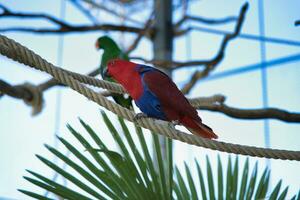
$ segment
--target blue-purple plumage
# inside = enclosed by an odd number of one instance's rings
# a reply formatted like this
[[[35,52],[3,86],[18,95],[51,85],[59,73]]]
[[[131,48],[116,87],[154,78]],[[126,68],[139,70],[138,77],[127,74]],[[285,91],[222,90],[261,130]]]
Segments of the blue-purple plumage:
[[[141,97],[136,100],[135,99],[136,104],[140,109],[143,113],[147,114],[147,116],[156,118],[164,120],[166,120],[166,117],[161,107],[161,104],[159,100],[155,94],[150,90],[144,78],[146,74],[147,73],[148,73],[155,70],[154,68],[146,67],[148,66],[138,65],[136,68],[136,69],[139,73],[141,76],[143,88],[143,91]]]

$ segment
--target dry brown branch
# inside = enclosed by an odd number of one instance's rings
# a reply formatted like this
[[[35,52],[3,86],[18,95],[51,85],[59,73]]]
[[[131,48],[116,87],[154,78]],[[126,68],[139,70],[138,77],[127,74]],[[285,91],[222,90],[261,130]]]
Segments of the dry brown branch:
[[[152,25],[153,21],[152,17],[153,17],[154,12],[152,12],[150,16],[146,22],[142,31],[141,30],[139,34],[138,34],[136,38],[129,48],[126,50],[125,54],[129,55],[132,51],[136,49],[139,43],[143,37],[143,36],[148,35],[148,32]]]
[[[0,4],[0,9],[2,9],[2,13],[0,13],[0,18],[7,18],[11,17],[18,18],[22,18],[39,19],[44,19],[48,20],[48,21],[58,25],[62,27],[69,27],[69,24],[53,16],[47,14],[41,13],[32,13],[14,12],[12,11],[6,7],[4,5]]]
[[[62,85],[56,81],[57,80],[53,78],[51,79],[50,79],[47,81],[38,85],[37,88],[38,86],[41,91],[47,91],[45,90],[49,89],[54,86],[65,86],[63,85]],[[100,70],[101,69],[97,68],[86,75],[91,76],[93,77],[99,74],[100,74]]]
[[[176,69],[188,66],[197,66],[202,65],[206,66],[204,70],[198,71],[192,75],[190,82],[183,88],[183,92],[186,93],[193,87],[198,80],[208,75],[220,62],[224,57],[226,48],[230,40],[234,39],[240,32],[248,5],[247,2],[241,10],[238,18],[234,17],[230,17],[215,20],[185,15],[175,26],[179,26],[187,20],[192,20],[200,22],[213,24],[228,23],[237,20],[237,22],[234,33],[226,34],[223,39],[219,50],[217,54],[213,59],[200,61],[179,62],[173,61],[174,62],[155,60],[145,60],[144,58],[136,57],[132,57],[133,59],[137,59],[147,63],[151,63],[158,66],[167,68]],[[95,26],[77,26],[71,25],[52,16],[42,13],[38,14],[28,13],[13,12],[4,6],[0,4],[0,9],[2,9],[2,13],[0,13],[0,17],[33,18],[45,19],[61,27],[57,29],[50,29],[16,28],[0,29],[0,31],[21,31],[45,33],[65,33],[83,31],[106,30],[126,31],[129,32],[138,33],[137,37],[133,44],[128,48],[127,53],[132,52],[137,46],[143,36],[149,32],[150,36],[153,32],[153,28],[151,30],[152,18],[150,17],[143,28],[113,25],[107,24]],[[224,104],[225,98],[222,96],[214,97],[201,98],[201,104],[195,105],[197,109],[206,110],[222,113],[233,118],[244,119],[276,119],[288,122],[300,122],[300,113],[290,112],[277,108],[255,109],[245,109],[235,108]],[[0,95],[5,94],[20,99],[30,101],[33,97],[33,93],[20,85],[13,86],[0,79]],[[43,92],[54,86],[60,85],[55,79],[51,79],[36,86]],[[100,71],[97,69],[88,74],[91,76],[96,76]],[[106,96],[110,96],[113,94],[107,90],[101,93]],[[299,25],[300,21],[296,21],[294,25]]]
[[[132,22],[137,24],[142,25],[143,23],[137,20],[136,20],[124,15],[122,15],[114,10],[107,7],[102,4],[96,3],[95,1],[87,0],[81,0],[84,2],[88,4],[94,8],[96,8],[104,11],[114,16],[118,17],[127,21]]]
[[[148,60],[141,57],[131,57],[131,59],[138,60],[139,60],[145,63],[149,63],[157,66],[161,68],[171,69],[174,70],[179,69],[184,67],[197,66],[206,66],[206,68],[212,69],[208,71],[210,71],[216,67],[224,57],[226,48],[229,43],[229,41],[237,37],[240,32],[243,22],[244,21],[246,12],[248,8],[248,3],[245,3],[242,7],[240,11],[240,12],[234,32],[232,33],[225,34],[224,38],[220,46],[219,50],[217,54],[214,58],[206,60],[199,60],[183,62],[177,61],[156,60]]]
[[[231,107],[224,104],[225,98],[223,95],[214,95],[210,97],[201,97],[193,99],[190,99],[190,103],[196,108],[202,110],[214,111],[215,112],[222,113],[228,116],[239,119],[277,119],[282,121],[289,122],[300,123],[300,113],[286,111],[282,109],[275,108],[257,109],[243,109]],[[27,101],[31,101],[33,97],[33,93],[20,85],[13,86],[1,80],[0,81],[0,92],[15,98],[20,99]],[[101,94],[108,97],[114,94],[108,91],[102,91]],[[53,85],[55,81],[57,86],[59,84],[53,79],[51,79],[45,83]],[[49,86],[43,88],[45,89],[42,92],[49,88]],[[43,84],[41,84],[36,87],[39,87]]]
[[[300,113],[294,112],[290,112],[282,109],[276,108],[253,109],[246,109],[236,108],[229,106],[225,104],[226,97],[222,95],[212,95],[214,96],[191,99],[190,98],[190,103],[196,108],[202,110],[206,110],[215,112],[222,113],[228,116],[239,119],[275,119],[287,122],[299,123],[300,121]]]
[[[157,60],[148,60],[142,57],[138,57],[134,56],[129,58],[141,61],[145,63],[152,64],[161,68],[164,68],[174,70],[179,69],[184,67],[188,67],[206,65],[210,64],[216,59],[204,60],[189,61],[185,62],[177,61]]]
[[[33,97],[32,91],[31,91],[25,88],[27,87],[22,87],[22,85],[17,85],[13,86],[6,82],[2,80],[0,80],[0,92],[2,95],[5,94],[12,97],[19,99],[22,99],[26,101],[31,101]],[[57,80],[53,78],[36,86],[39,90],[41,92],[43,92],[55,86],[65,86],[56,81]],[[98,68],[87,74],[90,76],[95,76],[99,74],[100,73],[99,68]]]
[[[123,32],[138,33],[143,30],[142,29],[137,27],[120,25],[107,24],[104,24],[100,25],[72,25],[68,27],[52,28],[26,28],[18,27],[4,28],[0,29],[0,32],[20,32],[37,33],[41,33],[54,34],[59,33],[63,34],[70,33],[82,32],[103,31],[118,31]]]
[[[248,8],[248,3],[245,3],[241,8],[237,23],[234,32],[231,34],[226,34],[221,44],[221,46],[215,58],[214,58],[209,62],[204,66],[206,66],[204,70],[200,71],[196,71],[191,77],[188,83],[186,83],[182,89],[182,92],[185,94],[189,93],[193,87],[194,87],[198,80],[199,80],[209,75],[211,71],[213,71],[216,67],[223,59],[225,55],[225,51],[230,41],[237,37],[241,30],[242,25],[244,21],[246,12]]]
[[[275,119],[287,122],[291,122],[298,123],[300,122],[300,113],[286,111],[282,109],[275,108],[255,109],[243,109],[231,107],[224,104],[208,104],[206,105],[204,104],[200,106],[199,105],[198,109],[212,111],[225,114],[226,115],[234,118],[243,119]]]
[[[230,16],[218,19],[205,18],[205,17],[189,15],[185,15],[175,24],[175,28],[179,28],[184,22],[189,21],[193,21],[206,24],[213,25],[217,25],[230,23],[236,21],[238,18],[235,16]]]
[[[0,9],[2,9],[2,13],[0,14],[0,18],[11,17],[18,18],[41,19],[45,19],[56,25],[58,25],[58,28],[44,28],[22,27],[14,27],[4,28],[0,29],[0,32],[7,32],[14,31],[18,32],[41,33],[70,33],[79,32],[102,31],[116,31],[136,33],[139,33],[144,30],[141,28],[131,26],[117,25],[112,24],[90,25],[73,25],[56,18],[56,17],[47,14],[41,13],[26,13],[14,12],[10,10],[4,6],[0,4]]]
[[[15,98],[22,99],[27,101],[31,101],[33,97],[32,92],[28,90],[20,85],[13,86],[6,82],[0,79],[0,91],[2,95],[6,94],[7,95]]]

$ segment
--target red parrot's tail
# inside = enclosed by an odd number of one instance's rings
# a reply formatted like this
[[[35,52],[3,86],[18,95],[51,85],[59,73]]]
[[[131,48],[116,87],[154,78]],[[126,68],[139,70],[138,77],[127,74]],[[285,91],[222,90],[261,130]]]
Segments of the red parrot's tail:
[[[213,131],[210,127],[202,123],[188,117],[185,117],[180,120],[180,121],[188,130],[194,134],[205,138],[212,139],[217,139],[218,137]]]

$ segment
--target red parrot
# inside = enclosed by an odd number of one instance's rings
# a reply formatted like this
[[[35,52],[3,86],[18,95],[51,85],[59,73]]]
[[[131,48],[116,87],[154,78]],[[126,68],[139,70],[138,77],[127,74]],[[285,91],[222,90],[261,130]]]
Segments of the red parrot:
[[[113,78],[122,85],[134,100],[139,109],[149,117],[170,121],[176,121],[183,125],[194,134],[200,136],[211,139],[218,137],[211,128],[204,124],[198,114],[195,108],[191,106],[189,102],[171,79],[167,75],[155,68],[119,59],[113,59],[108,62],[106,74]]]

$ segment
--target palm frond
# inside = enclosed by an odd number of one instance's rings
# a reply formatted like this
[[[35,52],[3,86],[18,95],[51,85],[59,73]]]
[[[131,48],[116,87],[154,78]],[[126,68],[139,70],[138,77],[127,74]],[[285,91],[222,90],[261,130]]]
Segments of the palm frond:
[[[255,164],[249,177],[249,162],[248,158],[243,165],[244,166],[239,179],[239,160],[237,156],[234,161],[234,167],[232,167],[232,160],[230,156],[228,158],[226,184],[223,186],[223,173],[226,169],[223,169],[220,157],[218,155],[217,178],[213,179],[213,171],[208,157],[206,157],[206,167],[207,175],[205,179],[203,175],[201,166],[197,160],[195,160],[197,170],[200,184],[196,187],[195,181],[191,177],[190,168],[186,163],[185,165],[186,177],[188,184],[185,183],[184,178],[176,166],[176,169],[175,167],[177,179],[175,179],[174,189],[177,199],[199,199],[201,192],[201,199],[207,200],[208,199],[216,199],[220,200],[225,199],[238,199],[242,200],[259,199],[265,199],[266,197],[269,199],[285,199],[288,191],[288,186],[280,193],[280,188],[283,181],[279,181],[275,188],[269,191],[270,170],[266,168],[260,177],[258,175],[258,163]],[[217,191],[213,188],[214,184],[218,186]],[[212,181],[217,180],[217,185]],[[293,200],[299,197],[294,196]],[[266,196],[268,191],[270,195]]]
[[[162,154],[157,134],[151,133],[154,144],[154,154],[152,157],[143,132],[140,127],[135,126],[135,132],[138,139],[139,140],[135,141],[124,120],[119,117],[118,121],[121,126],[122,134],[116,128],[105,113],[101,112],[102,117],[111,135],[119,149],[119,152],[110,149],[101,138],[101,135],[97,133],[86,123],[81,119],[79,119],[80,123],[88,134],[89,137],[85,136],[77,131],[71,126],[67,125],[70,133],[78,141],[83,150],[61,137],[57,138],[70,153],[70,157],[65,155],[49,145],[44,145],[50,152],[67,165],[69,170],[60,167],[56,164],[42,156],[37,155],[38,159],[64,178],[69,182],[77,186],[76,190],[72,187],[60,184],[41,174],[28,170],[28,173],[35,178],[25,176],[24,178],[33,184],[65,199],[117,199],[121,200],[156,199],[166,200],[177,199],[181,200],[190,199],[201,199],[205,200],[210,199],[238,199],[242,200],[247,199],[263,199],[267,196],[271,199],[285,199],[288,192],[288,186],[282,191],[280,191],[282,183],[280,180],[273,190],[269,189],[270,170],[266,168],[260,177],[258,177],[258,163],[256,163],[249,177],[249,160],[247,159],[243,165],[243,169],[240,173],[240,164],[237,156],[232,165],[232,159],[229,155],[226,171],[223,167],[220,156],[218,156],[217,173],[215,174],[208,156],[206,156],[206,174],[204,174],[199,162],[195,159],[196,171],[196,176],[192,174],[192,166],[184,163],[184,170],[180,171],[178,167],[173,165],[173,149],[172,140],[166,138],[166,144],[167,154],[164,160]],[[31,191],[24,190],[19,191],[33,198],[45,200],[53,200]],[[299,194],[294,196],[292,200],[300,200],[300,190]],[[70,158],[74,157],[76,161]]]

